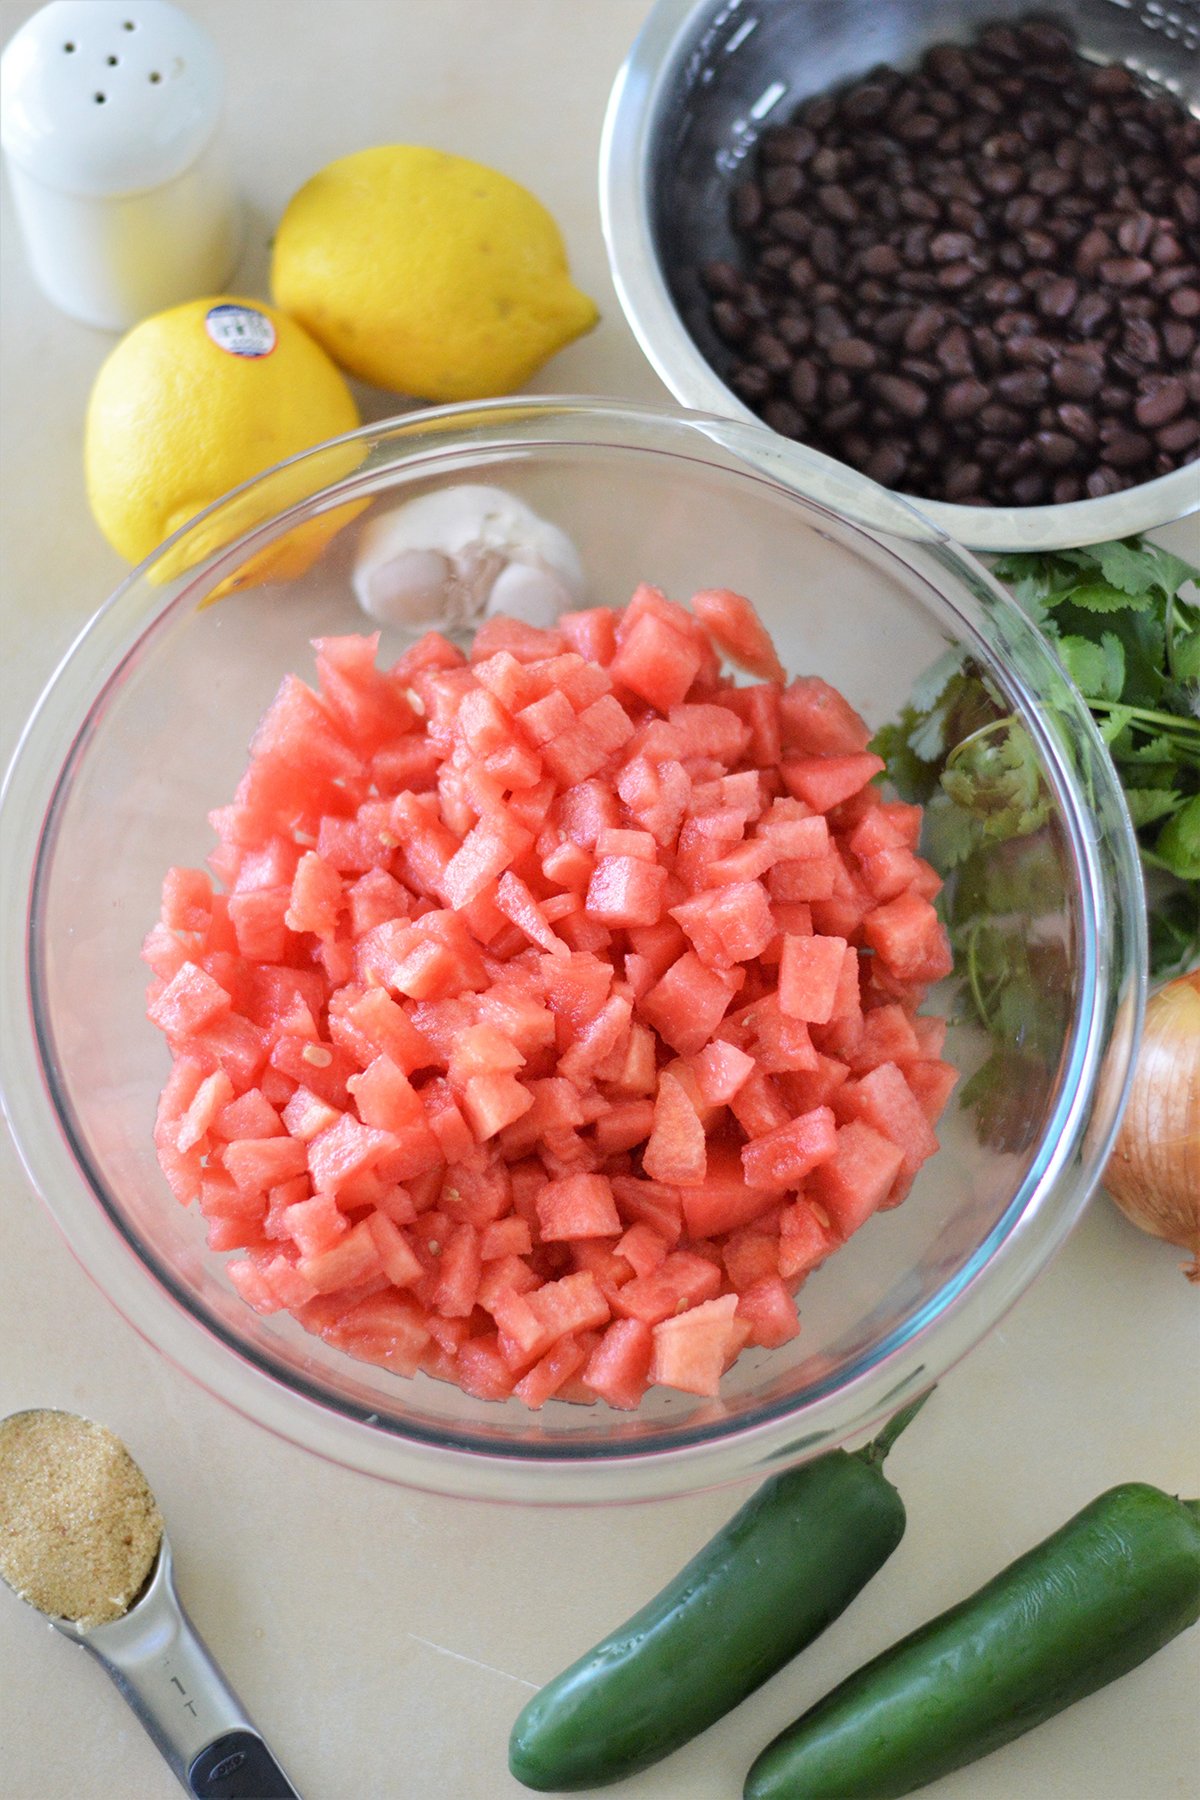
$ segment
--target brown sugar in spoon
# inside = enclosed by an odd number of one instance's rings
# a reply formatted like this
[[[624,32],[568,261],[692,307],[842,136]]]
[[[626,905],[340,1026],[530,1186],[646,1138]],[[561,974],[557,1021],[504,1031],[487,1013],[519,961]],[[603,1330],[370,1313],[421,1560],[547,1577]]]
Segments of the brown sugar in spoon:
[[[174,1585],[170,1547],[154,1497],[142,1473],[122,1443],[102,1426],[68,1412],[37,1408],[0,1419],[0,1578],[62,1633],[88,1650],[104,1666],[192,1800],[300,1800],[233,1692],[182,1607]]]

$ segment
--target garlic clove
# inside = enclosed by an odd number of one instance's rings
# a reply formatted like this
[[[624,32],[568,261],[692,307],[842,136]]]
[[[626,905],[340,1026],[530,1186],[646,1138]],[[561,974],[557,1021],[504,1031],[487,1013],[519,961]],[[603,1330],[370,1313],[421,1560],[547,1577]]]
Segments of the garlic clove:
[[[364,611],[381,624],[400,626],[418,626],[441,617],[445,587],[450,577],[450,564],[442,553],[427,549],[403,549],[383,562],[369,563],[355,572],[354,585],[357,598]]]
[[[488,598],[486,610],[490,614],[503,614],[544,629],[552,628],[561,614],[574,606],[575,598],[560,576],[548,568],[536,564],[513,561],[507,564],[497,576]]]
[[[515,496],[500,488],[464,483],[423,495],[370,520],[363,532],[352,580],[359,604],[373,619],[409,630],[462,628],[476,621],[486,604],[491,611],[522,609],[517,615],[548,624],[561,612],[581,603],[586,589],[582,565],[574,544],[560,528],[541,518]],[[509,598],[493,601],[496,584],[511,568],[514,572],[500,589]]]

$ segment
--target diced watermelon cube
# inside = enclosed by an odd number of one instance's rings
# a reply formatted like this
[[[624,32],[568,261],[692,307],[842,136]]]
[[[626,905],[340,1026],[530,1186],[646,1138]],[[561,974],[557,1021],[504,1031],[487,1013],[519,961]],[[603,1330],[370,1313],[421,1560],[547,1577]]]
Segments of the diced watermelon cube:
[[[536,1198],[540,1235],[542,1242],[570,1241],[617,1236],[622,1228],[609,1181],[600,1174],[576,1174],[548,1184]]]
[[[606,925],[622,927],[655,924],[662,911],[668,876],[666,869],[639,857],[623,856],[601,856],[589,881],[585,905],[589,914]]]
[[[812,935],[784,937],[779,976],[779,1006],[785,1016],[813,1023],[827,1023],[833,1015],[847,949],[847,941],[838,937]]]
[[[828,755],[788,758],[781,766],[782,777],[789,792],[820,812],[826,812],[857,792],[885,768],[882,759],[867,751],[845,755]]]
[[[739,1293],[735,1315],[750,1324],[750,1341],[766,1348],[777,1348],[796,1337],[800,1328],[795,1301],[782,1280],[776,1275],[766,1275]]]
[[[230,994],[204,970],[191,962],[184,962],[154,1002],[147,1008],[148,1016],[167,1036],[179,1040],[204,1030],[206,1026],[229,1013],[231,1006]]]
[[[575,1335],[569,1334],[560,1338],[514,1387],[513,1391],[530,1409],[539,1410],[587,1360],[587,1352]]]
[[[953,970],[953,959],[945,929],[930,902],[910,891],[869,911],[862,922],[863,937],[892,974],[906,981],[928,983],[937,982]]]
[[[721,1271],[714,1263],[689,1251],[675,1250],[657,1268],[624,1284],[614,1302],[615,1310],[622,1316],[639,1319],[651,1325],[717,1295],[721,1285]]]
[[[716,645],[738,666],[765,680],[782,683],[785,679],[785,673],[770,637],[751,603],[741,595],[725,589],[700,590],[692,596],[691,607]]]
[[[814,1175],[813,1192],[840,1238],[847,1238],[884,1202],[901,1169],[904,1154],[896,1144],[871,1126],[856,1118],[837,1129],[837,1153]]]
[[[709,1169],[703,1186],[683,1188],[681,1194],[684,1216],[689,1236],[693,1239],[713,1238],[745,1226],[758,1219],[772,1207],[777,1198],[776,1191],[749,1185],[737,1153],[727,1149],[712,1149],[709,1154]]]
[[[830,1232],[828,1215],[803,1198],[798,1198],[784,1209],[781,1220],[778,1260],[780,1278],[787,1282],[804,1277],[828,1257],[837,1246],[837,1238]]]
[[[650,1370],[651,1382],[707,1397],[716,1396],[729,1352],[734,1314],[738,1306],[738,1295],[730,1294],[697,1304],[681,1314],[663,1320],[653,1327],[653,1348]]]
[[[837,690],[818,676],[797,677],[781,696],[781,713],[785,747],[806,755],[845,755],[864,752],[870,739],[870,728]]]
[[[643,1155],[643,1168],[652,1179],[683,1187],[696,1187],[704,1182],[707,1165],[707,1148],[704,1127],[687,1092],[679,1080],[665,1071],[660,1078],[654,1111],[654,1126]]]
[[[702,664],[702,656],[697,646],[660,619],[645,612],[634,624],[622,641],[609,667],[612,678],[664,713],[684,700]]]
[[[819,1107],[762,1137],[753,1139],[742,1148],[741,1158],[747,1181],[752,1187],[774,1191],[797,1187],[811,1170],[834,1155],[837,1148],[835,1116],[829,1107]]]
[[[582,1375],[583,1382],[610,1405],[621,1410],[631,1410],[637,1407],[646,1389],[653,1346],[651,1327],[638,1319],[624,1318],[612,1321],[589,1359]]]
[[[673,963],[656,985],[639,1000],[637,1009],[643,1019],[654,1028],[679,1055],[687,1056],[697,1053],[714,1033],[742,979],[741,969],[726,972],[708,968],[693,951],[687,951]]]

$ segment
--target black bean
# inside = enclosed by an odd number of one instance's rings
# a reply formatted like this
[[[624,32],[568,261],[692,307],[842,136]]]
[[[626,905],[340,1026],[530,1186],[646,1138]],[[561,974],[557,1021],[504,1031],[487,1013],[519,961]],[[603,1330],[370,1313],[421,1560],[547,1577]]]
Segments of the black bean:
[[[711,294],[721,296],[738,296],[744,285],[743,277],[731,263],[724,261],[714,261],[704,265],[701,274],[702,281]]]
[[[1200,188],[1183,181],[1174,190],[1174,208],[1180,219],[1190,228],[1200,224]],[[1148,195],[1152,190],[1148,188]]]
[[[764,169],[761,182],[762,196],[769,208],[787,207],[797,199],[804,187],[804,178],[798,166],[793,163],[780,163]]]
[[[1117,472],[1102,462],[1087,476],[1085,484],[1088,495],[1094,498],[1103,497],[1120,490],[1124,484]]]
[[[1169,319],[1164,322],[1161,335],[1165,350],[1172,359],[1179,361],[1185,360],[1195,347],[1196,341],[1195,331],[1184,321],[1176,319]]]
[[[1160,364],[1163,354],[1162,340],[1154,325],[1145,319],[1133,318],[1128,321],[1122,339],[1123,352],[1137,365],[1156,366]]]
[[[944,291],[956,293],[962,290],[974,280],[977,271],[973,262],[960,261],[943,265],[938,271],[936,276],[937,286]]]
[[[1075,328],[1084,336],[1090,336],[1112,313],[1112,302],[1109,296],[1097,291],[1093,291],[1083,295],[1073,312],[1071,321]]]
[[[844,337],[830,342],[827,347],[828,359],[838,367],[852,371],[865,371],[875,368],[878,359],[876,349],[862,337]]]
[[[1117,430],[1109,437],[1105,447],[1105,458],[1111,466],[1118,469],[1137,466],[1151,456],[1153,447],[1149,438],[1140,433],[1127,430]]]
[[[941,307],[927,306],[918,309],[912,316],[903,335],[904,349],[915,354],[920,354],[931,347],[945,328],[947,321],[946,313]]]
[[[960,325],[954,325],[938,340],[934,352],[938,362],[947,373],[954,376],[964,376],[972,374],[975,366],[968,332]]]
[[[837,407],[845,404],[852,396],[854,387],[849,375],[843,370],[834,368],[825,375],[823,382],[823,399],[826,407]]]
[[[1057,407],[1056,411],[1058,420],[1069,433],[1083,446],[1090,447],[1096,442],[1099,436],[1099,428],[1091,412],[1074,403],[1068,402]]]
[[[870,377],[872,390],[888,410],[906,419],[917,419],[924,415],[928,405],[928,396],[924,389],[911,379],[887,374],[875,374]]]
[[[856,400],[849,400],[825,413],[823,421],[826,430],[833,436],[838,436],[859,422],[863,416],[864,410],[862,403]]]
[[[895,440],[885,439],[877,445],[866,465],[864,473],[884,486],[894,486],[906,472],[908,465],[908,456],[902,445]]]
[[[789,162],[799,164],[807,162],[816,152],[818,145],[813,130],[801,126],[775,127],[763,134],[760,147],[760,153],[764,162],[769,163]]]
[[[901,257],[891,244],[876,244],[864,252],[860,260],[860,266],[864,273],[873,276],[886,276],[894,274],[903,266]]]
[[[1187,403],[1187,392],[1184,382],[1177,377],[1165,377],[1147,384],[1134,406],[1134,414],[1137,424],[1154,433],[1175,419],[1184,409]]]
[[[772,393],[774,384],[767,371],[754,365],[746,365],[734,372],[729,379],[729,384],[736,394],[749,406],[755,407],[762,403]]]
[[[1181,287],[1175,289],[1169,296],[1168,304],[1171,311],[1177,318],[1189,320],[1200,316],[1200,288]]]
[[[1040,504],[1046,497],[1047,485],[1045,475],[1039,470],[1034,469],[1017,477],[1012,483],[1012,498],[1018,505],[1025,506]]]
[[[856,222],[861,214],[858,203],[848,189],[839,185],[821,185],[816,190],[816,200],[822,211],[828,216],[841,223],[847,224]]]
[[[1158,431],[1157,442],[1161,449],[1174,456],[1200,442],[1200,417],[1187,417],[1175,421]]]
[[[1005,227],[1010,231],[1018,234],[1027,231],[1038,222],[1042,215],[1043,207],[1042,201],[1035,195],[1024,193],[1014,197],[1004,209],[1003,219]]]
[[[767,228],[773,235],[789,244],[806,245],[815,234],[811,221],[807,213],[798,208],[785,207],[773,210],[766,217]]]
[[[928,76],[946,90],[957,93],[970,86],[972,79],[970,64],[963,52],[957,45],[941,44],[931,48],[924,57],[922,67]]]
[[[1075,307],[1078,297],[1078,287],[1076,282],[1068,277],[1059,277],[1048,282],[1040,290],[1037,296],[1037,309],[1044,318],[1058,320],[1066,318]]]
[[[1040,403],[1047,391],[1047,377],[1040,369],[1029,367],[999,376],[995,383],[996,392],[1004,401],[1017,406],[1028,406]]]
[[[786,399],[776,398],[767,402],[763,410],[763,418],[771,428],[783,435],[795,438],[799,436],[804,428],[804,422],[798,410]]]
[[[785,375],[792,366],[792,357],[785,344],[770,330],[760,329],[751,338],[748,347],[749,357],[771,374]]]
[[[1182,260],[1183,252],[1177,239],[1169,233],[1164,232],[1155,237],[1151,243],[1147,252],[1150,260],[1157,267],[1172,266]]]
[[[969,377],[954,382],[944,390],[940,403],[941,414],[947,421],[958,422],[972,417],[987,403],[990,389],[976,379]]]
[[[971,496],[979,494],[984,485],[984,469],[978,462],[957,462],[952,459],[946,463],[943,479],[943,490],[945,499],[953,503],[966,503]]]
[[[1015,408],[992,400],[980,410],[978,420],[981,428],[987,435],[1011,438],[1023,428],[1023,413]]]
[[[749,328],[745,314],[730,300],[722,299],[713,304],[712,313],[713,322],[718,332],[726,342],[733,344],[741,342],[745,337]]]
[[[813,229],[808,247],[810,255],[817,269],[831,276],[839,272],[842,260],[840,247],[837,236],[829,226],[821,225]]]
[[[1112,241],[1104,231],[1096,227],[1086,234],[1077,247],[1075,255],[1075,268],[1082,275],[1091,275],[1102,262],[1112,256],[1114,246]]]
[[[857,125],[867,123],[878,118],[886,111],[889,101],[889,90],[881,83],[868,80],[851,89],[841,102],[841,114],[850,122]]]
[[[1102,280],[1112,287],[1124,290],[1140,286],[1149,280],[1154,273],[1154,266],[1144,258],[1136,257],[1105,258],[1099,265],[1098,272]]]
[[[901,189],[898,195],[899,208],[906,216],[931,223],[936,221],[940,214],[940,209],[935,199],[923,190],[912,187],[906,187]]]
[[[929,243],[929,254],[934,262],[940,264],[950,264],[961,261],[970,256],[975,247],[973,239],[965,233],[953,231],[944,231],[936,234]]]
[[[820,391],[820,378],[815,362],[803,357],[793,364],[788,381],[789,390],[795,403],[805,412],[810,411],[817,401]]]
[[[1119,247],[1127,256],[1140,257],[1150,243],[1155,231],[1155,222],[1150,214],[1141,211],[1125,217],[1117,227],[1116,237]]]
[[[779,336],[786,345],[793,350],[806,346],[812,340],[812,325],[807,316],[784,314],[779,317],[776,328]]]
[[[1034,435],[1032,442],[1038,458],[1049,467],[1058,468],[1066,467],[1076,459],[1079,447],[1075,439],[1069,435],[1051,430],[1041,430]]]

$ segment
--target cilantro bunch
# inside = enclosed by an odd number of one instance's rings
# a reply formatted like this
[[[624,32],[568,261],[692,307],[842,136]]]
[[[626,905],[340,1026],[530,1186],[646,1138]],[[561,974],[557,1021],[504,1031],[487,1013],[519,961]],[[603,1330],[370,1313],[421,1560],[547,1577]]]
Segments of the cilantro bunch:
[[[1003,1150],[1021,1151],[1041,1115],[1068,1021],[1071,979],[1061,921],[1070,883],[1069,851],[1031,738],[980,666],[955,649],[938,660],[915,685],[909,706],[876,736],[874,747],[887,763],[887,777],[905,799],[924,805],[926,854],[948,878],[940,901],[962,976],[959,1005],[990,1034],[991,1052],[964,1084],[959,1100],[973,1111],[981,1138]],[[1152,973],[1162,976],[1200,962],[1200,604],[1182,592],[1198,573],[1176,557],[1132,539],[1084,550],[1005,556],[994,567],[1044,633],[1091,710],[1120,778],[1137,836],[1145,873]],[[1040,697],[1045,712],[1054,712],[1054,688]]]
[[[1200,575],[1182,559],[1133,538],[1078,550],[1002,556],[992,566],[1047,637],[1090,708],[1120,778],[1146,872],[1152,972],[1161,975],[1200,961],[1200,601],[1183,593]],[[898,720],[879,733],[875,744],[900,792],[927,805],[931,858],[944,870],[958,868],[990,844],[1029,837],[1045,824],[1051,807],[1041,784],[1034,747],[1018,720],[1007,714],[979,667],[952,651],[929,670]]]

